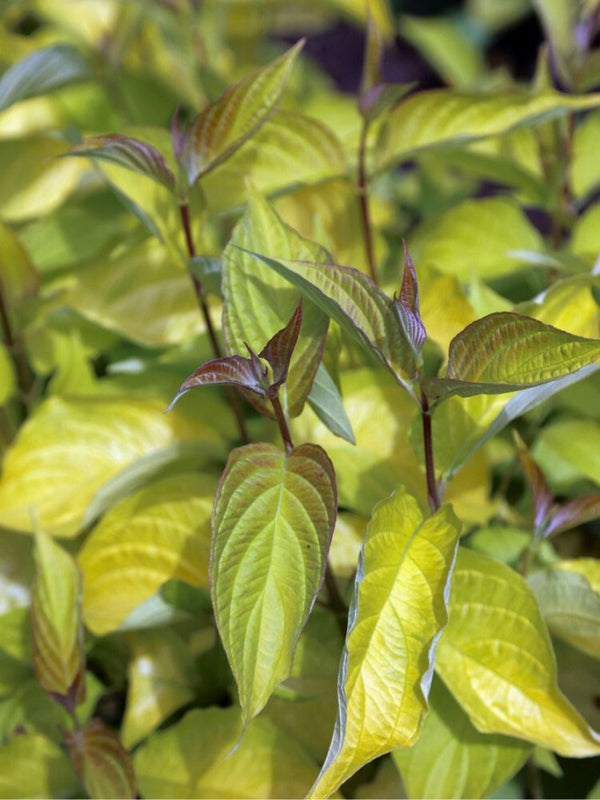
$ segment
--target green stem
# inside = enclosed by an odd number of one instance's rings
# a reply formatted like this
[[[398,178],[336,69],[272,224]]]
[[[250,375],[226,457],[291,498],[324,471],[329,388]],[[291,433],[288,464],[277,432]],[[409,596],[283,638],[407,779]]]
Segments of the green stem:
[[[368,183],[366,171],[366,142],[368,130],[368,124],[366,120],[362,123],[358,154],[358,172],[357,181],[363,237],[366,259],[370,276],[377,285],[377,274],[372,227],[369,203],[368,188]]]
[[[222,352],[210,314],[205,295],[204,288],[201,282],[195,275],[191,275],[192,282],[200,310],[202,314],[215,358],[222,358]],[[244,417],[238,396],[230,387],[225,387],[225,394],[237,423],[238,430],[241,441],[245,444],[250,443]],[[180,215],[189,258],[192,259],[197,255],[193,239],[191,227],[189,205],[185,203],[180,203]]]
[[[433,512],[437,511],[440,506],[438,490],[435,478],[431,413],[428,400],[426,395],[422,390],[421,395],[421,410],[424,450],[428,499],[431,510]]]
[[[26,419],[33,394],[34,384],[33,376],[26,357],[22,341],[15,333],[11,323],[7,301],[1,281],[0,282],[0,327],[5,346],[12,362],[16,377],[18,390],[17,401],[21,418]]]
[[[532,755],[526,763],[526,767],[528,790],[528,796],[533,800],[543,800],[544,796],[539,770],[533,759]]]

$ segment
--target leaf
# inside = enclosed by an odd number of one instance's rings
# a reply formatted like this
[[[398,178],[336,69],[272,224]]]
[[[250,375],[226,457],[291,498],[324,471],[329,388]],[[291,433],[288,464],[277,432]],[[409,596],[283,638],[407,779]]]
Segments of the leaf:
[[[573,155],[571,167],[571,183],[573,191],[578,199],[583,199],[600,183],[600,170],[595,155],[596,144],[600,130],[600,113],[592,112],[576,126],[573,138]]]
[[[399,297],[394,300],[394,309],[398,317],[404,335],[414,354],[417,364],[422,365],[422,359],[421,352],[427,335],[419,309],[419,292],[416,272],[405,242],[404,244],[404,264],[403,277]]]
[[[258,355],[268,362],[272,370],[273,380],[269,388],[269,395],[276,393],[280,387],[287,379],[291,359],[298,340],[302,324],[302,301],[300,301],[286,326],[273,335]]]
[[[600,99],[597,95],[573,96],[547,91],[536,94],[524,92],[505,92],[494,94],[439,89],[423,92],[410,96],[387,116],[386,125],[381,128],[374,150],[374,168],[378,171],[410,158],[418,151],[428,148],[447,146],[451,144],[464,144],[488,137],[499,136],[522,126],[530,126],[537,123],[562,116],[572,111],[594,108],[600,104]]]
[[[79,144],[71,148],[67,155],[74,156],[88,157],[112,162],[152,179],[173,191],[175,187],[175,178],[161,153],[150,144],[135,138],[118,134],[109,134],[105,135],[89,137]]]
[[[309,797],[327,797],[364,764],[398,747],[412,745],[417,739],[426,714],[436,641],[447,620],[446,606],[451,572],[461,526],[449,505],[429,517],[423,517],[416,500],[402,487],[390,497],[377,505],[367,529],[357,573],[354,598],[349,613],[348,633],[338,681],[338,717],[328,756]]]
[[[264,124],[279,102],[295,59],[304,43],[302,39],[283,55],[263,68],[228,88],[223,95],[199,114],[186,134],[182,155],[182,163],[186,171],[190,186],[194,185],[197,180],[229,157]]]
[[[533,521],[534,533],[539,535],[546,528],[545,524],[554,503],[554,497],[538,464],[526,448],[522,441],[517,441],[517,454],[533,501],[534,511],[534,517]]]
[[[234,450],[230,455],[215,498],[212,522],[213,534],[210,565],[211,591],[215,616],[223,644],[237,682],[245,725],[262,709],[276,685],[290,674],[295,646],[322,582],[337,506],[335,475],[329,458],[318,445],[304,444],[287,454],[268,444],[253,444]]]
[[[133,489],[140,478],[147,480],[149,474],[181,457],[181,451],[186,449],[201,460],[222,454],[223,446],[217,433],[206,424],[195,422],[176,412],[165,416],[162,401],[120,397],[68,399],[51,398],[41,403],[20,431],[18,437],[5,455],[0,486],[0,524],[8,528],[25,532],[33,531],[32,512],[36,516],[39,526],[52,535],[73,537],[118,497]]]
[[[73,767],[81,779],[90,797],[112,799],[137,797],[136,781],[130,756],[123,746],[116,732],[110,729],[99,719],[93,719],[82,728],[64,734],[65,741]]]
[[[98,258],[78,269],[65,296],[65,302],[85,318],[145,347],[159,347],[187,342],[202,332],[204,328],[189,277],[168,255],[160,242],[150,239],[140,244],[121,246],[107,257]]]
[[[450,600],[450,619],[438,645],[436,664],[437,672],[480,732],[504,734],[524,739],[569,757],[581,757],[600,754],[600,739],[558,689],[556,665],[549,637],[534,596],[524,580],[512,569],[466,548],[460,548],[456,564]]]
[[[142,796],[151,800],[178,797],[241,797],[262,799],[268,797],[303,797],[316,770],[316,765],[297,741],[264,717],[255,720],[240,741],[242,725],[238,709],[214,707],[194,710],[165,730],[154,734],[135,754],[135,766]]]
[[[600,355],[600,340],[576,336],[528,317],[508,312],[497,312],[472,323],[454,338],[450,344],[446,376],[442,379],[434,378],[425,380],[426,392],[438,402],[450,393],[466,397],[481,393],[502,393],[555,380],[574,372],[596,361]]]
[[[127,701],[121,734],[123,743],[127,748],[131,748],[148,735],[173,712],[189,703],[194,697],[195,668],[191,652],[177,632],[169,629],[157,631],[136,632],[129,641],[131,654],[128,670],[128,686]]]
[[[567,502],[562,504],[553,514],[551,519],[545,529],[545,536],[553,536],[566,530],[568,530],[600,517],[600,495],[596,494],[575,498]]]
[[[25,326],[26,316],[27,300],[35,296],[38,290],[39,279],[30,257],[15,232],[7,225],[0,221],[0,288],[7,311],[7,316],[13,333],[17,333]]]
[[[336,683],[343,641],[337,622],[329,610],[315,607],[298,641],[290,678],[276,689],[260,719],[266,717],[304,746],[316,763],[322,763],[327,752],[336,715]],[[310,776],[306,788],[313,781],[317,771],[316,767]]]
[[[352,444],[356,442],[350,421],[344,408],[342,398],[336,385],[322,362],[318,368],[308,400],[311,407],[317,416],[332,433]]]
[[[578,476],[584,476],[600,485],[600,424],[594,420],[588,420],[572,418],[560,419],[544,428],[536,441],[533,451],[534,456],[538,461],[548,476],[551,484],[557,465],[565,463],[575,480]]]
[[[0,798],[51,798],[75,796],[81,792],[81,788],[67,757],[60,747],[45,736],[37,733],[20,733],[12,736],[0,749]]]
[[[91,78],[89,67],[75,48],[64,44],[58,44],[33,51],[8,69],[0,79],[0,112],[16,102],[47,93],[60,87]]]
[[[443,273],[453,275],[464,281],[476,277],[486,280],[507,274],[518,267],[522,260],[513,251],[520,250],[542,250],[545,246],[542,238],[515,202],[503,197],[467,200],[422,223],[410,241],[411,251],[418,264],[425,268],[432,266]]]
[[[197,369],[182,383],[166,411],[170,410],[182,395],[194,388],[211,385],[226,385],[244,388],[262,397],[266,396],[266,389],[263,384],[266,379],[266,368],[261,367],[260,360],[255,367],[252,359],[234,355],[216,359],[207,362]],[[265,373],[261,376],[262,368]]]
[[[30,136],[0,141],[0,172],[3,176],[0,185],[0,215],[5,222],[18,223],[45,215],[58,208],[75,189],[86,169],[85,164],[72,160],[57,158],[67,151],[69,145],[51,135],[38,134]]]
[[[257,353],[272,336],[287,325],[298,303],[299,295],[289,284],[240,248],[255,247],[273,250],[286,256],[321,261],[327,260],[327,254],[320,246],[303,238],[285,224],[261,196],[251,190],[247,213],[236,227],[231,241],[224,253],[223,293],[225,300],[223,326],[228,352],[246,352],[246,343]],[[288,377],[282,392],[282,403],[291,417],[299,415],[310,391],[320,360],[328,324],[327,317],[313,305],[306,303],[303,309],[303,323],[291,362]],[[267,405],[265,413],[271,413]]]
[[[395,750],[391,755],[399,769],[409,797],[418,798],[488,798],[521,767],[531,749],[531,745],[513,738],[497,735],[480,733],[473,725],[466,714],[441,681],[434,678],[429,699],[430,709],[418,741],[411,748]]]
[[[46,691],[59,698],[61,703],[72,709],[85,698],[84,674],[85,670],[85,657],[83,645],[83,628],[81,618],[81,578],[74,559],[58,545],[45,533],[38,531],[35,535],[36,578],[32,600],[33,664],[37,680]]]
[[[247,202],[245,183],[249,179],[256,190],[265,195],[296,193],[300,187],[317,185],[320,193],[324,188],[324,181],[347,174],[348,168],[347,159],[344,148],[336,133],[321,121],[299,113],[278,109],[267,121],[262,128],[226,161],[220,164],[218,170],[202,176],[202,185],[210,210],[214,213],[240,208]]]
[[[84,619],[88,628],[98,635],[117,630],[134,609],[150,598],[168,580],[176,578],[194,586],[208,586],[208,569],[210,534],[210,517],[216,480],[208,474],[180,473],[149,484],[111,509],[91,532],[79,553],[78,561],[84,578],[83,607]]]
[[[600,659],[600,594],[594,591],[584,575],[556,568],[531,573],[527,580],[538,601],[542,613],[551,633],[558,636],[589,655]]]
[[[410,345],[406,339],[394,309],[393,303],[372,281],[368,276],[352,268],[331,264],[321,264],[280,258],[275,259],[256,253],[251,254],[298,288],[304,296],[339,324],[350,336],[378,358],[380,362],[390,370],[398,382],[405,387],[411,396],[416,397],[414,384],[418,376],[418,363]]]
[[[583,575],[591,588],[595,593],[600,594],[600,563],[597,559],[591,558],[577,558],[573,559],[560,560],[556,565],[557,570],[558,569]]]

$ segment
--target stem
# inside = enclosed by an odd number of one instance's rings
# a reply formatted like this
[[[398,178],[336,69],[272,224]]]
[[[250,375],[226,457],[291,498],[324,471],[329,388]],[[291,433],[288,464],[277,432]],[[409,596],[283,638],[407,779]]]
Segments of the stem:
[[[195,275],[191,275],[192,282],[200,310],[203,316],[213,353],[216,358],[222,357],[222,351],[212,321],[206,300],[203,286],[201,282]],[[235,417],[241,441],[245,444],[250,443],[244,417],[238,396],[231,387],[225,387],[225,395]],[[189,206],[187,203],[180,203],[180,215],[188,253],[190,260],[197,256],[191,229]]]
[[[532,800],[542,800],[544,796],[539,770],[532,757],[527,760],[526,766],[528,795]]]
[[[271,402],[277,423],[285,446],[286,452],[289,454],[293,449],[293,443],[285,415],[278,396],[271,397]]]
[[[358,174],[357,179],[361,218],[365,251],[370,276],[377,285],[377,275],[370,210],[369,206],[368,187],[368,183],[366,173],[366,141],[368,129],[368,122],[364,120],[362,126],[359,145],[358,158]]]
[[[440,508],[440,502],[435,477],[431,416],[427,395],[422,390],[421,395],[421,410],[425,461],[426,469],[427,489],[429,504],[433,513]]]
[[[195,275],[191,275],[192,280],[198,303],[204,319],[214,355],[218,358],[222,356],[222,352],[219,344],[206,301],[203,285]],[[196,252],[191,229],[189,206],[186,202],[180,205],[180,212],[189,258],[192,259],[196,256]]]
[[[0,322],[2,337],[14,367],[17,382],[18,392],[17,400],[21,417],[26,418],[33,392],[34,383],[33,376],[24,352],[23,344],[12,329],[6,297],[0,281]]]

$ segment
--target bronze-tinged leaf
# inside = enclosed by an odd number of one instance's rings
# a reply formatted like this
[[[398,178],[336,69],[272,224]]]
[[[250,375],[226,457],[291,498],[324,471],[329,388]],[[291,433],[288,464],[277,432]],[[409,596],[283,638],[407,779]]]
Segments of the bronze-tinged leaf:
[[[44,690],[48,692],[69,709],[73,709],[85,696],[84,676],[85,672],[85,657],[83,643],[83,629],[81,615],[81,580],[78,568],[73,558],[46,533],[39,531],[35,535],[35,548],[36,576],[32,601],[33,665],[37,680]]]
[[[419,364],[421,360],[421,352],[427,335],[423,321],[420,314],[418,284],[416,272],[405,241],[404,246],[404,267],[403,278],[399,296],[394,302],[394,307],[404,334],[414,353]]]
[[[152,179],[172,190],[175,185],[174,175],[161,154],[154,146],[135,138],[118,134],[108,134],[101,136],[89,137],[79,144],[70,149],[66,155],[87,157],[112,162]]]
[[[264,123],[276,108],[285,87],[295,59],[304,43],[303,39],[283,55],[263,68],[228,88],[223,95],[199,114],[188,130],[182,154],[182,160],[190,185],[224,161],[243,145]]]
[[[230,385],[246,389],[262,397],[266,396],[266,390],[258,370],[262,368],[257,358],[246,358],[235,355],[216,359],[207,362],[194,371],[181,385],[178,391],[168,407],[167,411],[171,409],[182,395],[194,388],[207,385]],[[265,366],[262,378],[266,379],[267,371]]]
[[[117,733],[109,728],[99,719],[93,719],[81,729],[64,733],[64,738],[73,767],[81,779],[90,797],[95,799],[110,800],[120,798],[135,798],[137,794],[136,781],[133,766],[129,752],[123,746]]]
[[[554,497],[546,481],[544,474],[533,457],[525,447],[523,443],[518,443],[518,457],[522,468],[533,500],[534,508],[534,529],[536,533],[541,532],[548,517],[550,511],[554,503]]]
[[[452,394],[467,397],[478,394],[489,394],[509,392],[547,383],[576,372],[600,359],[600,340],[574,335],[529,317],[510,312],[500,312],[490,314],[468,325],[450,343],[447,371],[444,378],[429,378],[422,383],[430,399],[437,402]]]
[[[291,360],[298,338],[302,324],[302,301],[300,301],[287,325],[273,336],[265,346],[259,355],[269,363],[273,371],[273,381],[269,389],[270,393],[277,390],[286,380]]]
[[[576,498],[560,506],[554,513],[545,529],[545,536],[555,535],[578,526],[584,523],[600,517],[600,494],[596,494]]]

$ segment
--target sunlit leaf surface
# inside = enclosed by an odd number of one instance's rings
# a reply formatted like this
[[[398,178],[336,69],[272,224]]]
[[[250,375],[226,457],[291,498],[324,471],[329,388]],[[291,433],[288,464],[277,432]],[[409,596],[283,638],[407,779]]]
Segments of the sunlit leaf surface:
[[[338,681],[338,718],[330,749],[320,775],[311,791],[311,797],[327,797],[365,763],[399,746],[410,746],[416,741],[426,713],[436,641],[447,620],[446,607],[450,575],[461,525],[449,505],[432,516],[424,517],[415,499],[401,488],[375,508],[367,530],[357,574],[355,594],[349,614],[349,630]]]
[[[454,573],[450,604],[450,619],[438,645],[436,670],[480,732],[497,733],[518,737],[572,758],[600,754],[600,737],[588,727],[584,720],[558,689],[555,660],[549,637],[535,598],[525,581],[512,569],[465,548],[460,548]]]
[[[237,682],[245,723],[261,710],[276,685],[290,674],[294,648],[323,578],[327,553],[333,529],[337,504],[335,478],[332,465],[324,451],[316,445],[304,444],[286,454],[271,445],[255,444],[232,451],[215,497],[211,559],[211,590],[217,625]]]

